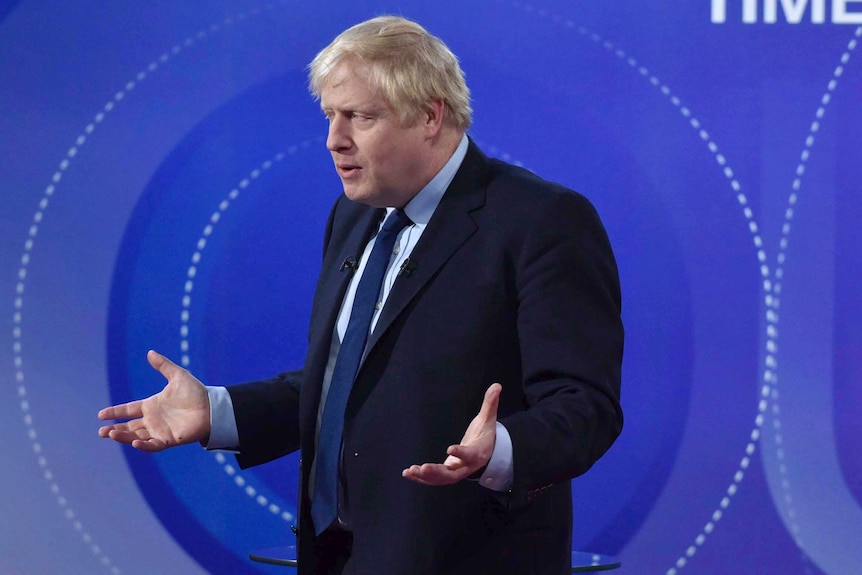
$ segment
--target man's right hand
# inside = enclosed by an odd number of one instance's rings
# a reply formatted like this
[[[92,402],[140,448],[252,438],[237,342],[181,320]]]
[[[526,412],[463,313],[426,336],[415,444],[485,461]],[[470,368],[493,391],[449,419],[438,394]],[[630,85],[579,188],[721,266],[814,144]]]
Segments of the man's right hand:
[[[102,420],[129,419],[125,422],[106,425],[99,429],[99,435],[147,452],[157,452],[175,446],[208,440],[211,427],[209,398],[205,386],[189,372],[151,349],[147,356],[149,363],[169,381],[163,390],[147,398],[102,409],[97,416]]]

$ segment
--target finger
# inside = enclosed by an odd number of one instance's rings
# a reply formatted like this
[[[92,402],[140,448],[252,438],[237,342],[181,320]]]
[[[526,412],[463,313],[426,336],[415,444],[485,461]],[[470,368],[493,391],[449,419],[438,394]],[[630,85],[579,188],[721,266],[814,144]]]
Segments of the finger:
[[[441,464],[426,463],[420,466],[418,476],[430,485],[447,485],[455,483],[467,477],[469,473],[464,466],[453,470]]]
[[[493,383],[486,391],[479,415],[486,420],[492,420],[496,421],[500,395],[503,387],[498,383]]]
[[[142,415],[142,399],[105,408],[99,411],[98,416],[99,420],[118,419],[127,419],[141,417]]]
[[[106,438],[109,437],[109,433],[114,430],[123,431],[128,431],[129,429],[127,424],[123,423],[119,423],[117,424],[113,424],[100,427],[98,431],[100,437]]]
[[[451,445],[447,450],[447,458],[444,464],[452,468],[449,464],[451,459],[454,462],[460,463],[460,466],[469,466],[473,464],[472,462],[479,457],[477,450],[471,446],[465,445]]]
[[[430,486],[435,485],[429,481],[421,471],[421,467],[418,465],[414,465],[402,471],[402,476],[415,482],[424,485]]]
[[[402,473],[403,477],[417,483],[428,486],[433,486],[433,485],[417,477],[408,474]]]
[[[454,454],[450,453],[449,454],[443,463],[443,465],[450,469],[456,469],[461,467],[465,465],[465,461],[461,458]]]
[[[170,380],[179,373],[182,369],[169,359],[166,357],[153,350],[149,350],[147,354],[147,359],[151,366],[162,374],[166,379]]]
[[[412,465],[402,471],[402,477],[404,477],[420,483],[425,483],[419,477],[419,465]]]
[[[135,432],[118,429],[110,429],[108,433],[107,437],[120,443],[131,445],[134,441],[143,439]]]
[[[463,468],[452,470],[441,464],[426,463],[421,465],[414,465],[406,469],[402,472],[402,476],[422,484],[436,486],[453,484],[467,477],[470,474]]]
[[[132,447],[141,451],[151,453],[159,452],[165,450],[167,446],[163,441],[155,439],[142,440],[138,439],[130,443]]]

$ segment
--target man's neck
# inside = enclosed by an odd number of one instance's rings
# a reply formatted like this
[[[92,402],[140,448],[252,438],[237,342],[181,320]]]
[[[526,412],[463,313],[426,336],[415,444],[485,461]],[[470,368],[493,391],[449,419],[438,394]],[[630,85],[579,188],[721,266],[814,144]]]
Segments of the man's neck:
[[[451,158],[458,146],[464,134],[463,130],[454,128],[444,127],[439,133],[437,138],[432,142],[430,167],[429,171],[430,175],[429,180],[435,176]]]

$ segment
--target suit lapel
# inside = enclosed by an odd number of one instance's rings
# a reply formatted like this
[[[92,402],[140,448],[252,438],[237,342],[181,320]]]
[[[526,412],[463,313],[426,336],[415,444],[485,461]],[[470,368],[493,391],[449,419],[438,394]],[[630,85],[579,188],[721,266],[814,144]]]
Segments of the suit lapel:
[[[332,333],[348,285],[353,275],[354,271],[345,266],[348,259],[358,262],[365,246],[375,231],[378,223],[382,217],[383,210],[370,208],[356,204],[351,204],[351,208],[358,211],[358,215],[347,215],[345,223],[335,222],[334,226],[343,225],[350,226],[343,241],[333,238],[332,255],[324,265],[328,268],[322,273],[320,280],[320,304],[319,308],[324,317],[320,318],[325,333]]]
[[[312,431],[304,436],[313,438],[323,378],[328,359],[332,336],[345,293],[354,272],[347,268],[342,269],[344,261],[351,257],[358,261],[367,242],[375,231],[384,211],[351,202],[343,198],[339,206],[347,212],[342,215],[336,214],[332,222],[332,234],[325,249],[326,254],[319,279],[311,320],[312,335],[304,368],[308,370],[306,391],[301,399],[301,429]]]
[[[486,183],[488,172],[488,160],[471,141],[463,162],[410,256],[410,260],[416,263],[415,269],[409,274],[403,274],[397,278],[367,345],[366,356],[370,354],[379,340],[410,302],[435,275],[438,271],[476,231],[477,227],[471,213],[484,205]]]

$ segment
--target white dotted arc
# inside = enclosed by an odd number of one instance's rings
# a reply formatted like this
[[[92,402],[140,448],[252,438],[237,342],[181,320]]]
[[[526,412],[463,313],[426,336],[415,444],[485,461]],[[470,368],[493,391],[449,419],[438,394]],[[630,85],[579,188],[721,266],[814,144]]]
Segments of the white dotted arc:
[[[781,289],[791,226],[802,185],[802,179],[826,111],[846,66],[858,44],[858,40],[862,35],[862,28],[858,26],[840,58],[840,62],[836,67],[818,106],[796,168],[791,192],[788,197],[776,261],[775,282],[771,293],[767,293],[766,305],[767,336],[764,381],[773,384],[770,395],[774,434],[774,443],[783,493],[786,516],[790,524],[791,535],[799,548],[804,549],[800,526],[794,504],[790,482],[785,461],[786,455],[783,446],[783,435],[781,429],[778,381],[778,328]]]
[[[191,361],[189,354],[190,344],[189,338],[190,332],[189,323],[194,285],[204,250],[217,225],[226,211],[254,181],[276,164],[300,150],[308,149],[313,142],[321,143],[323,138],[319,137],[312,140],[306,140],[297,145],[290,146],[285,152],[280,152],[254,169],[234,187],[220,203],[209,219],[196,243],[196,249],[192,255],[183,289],[182,306],[180,317],[180,337],[181,363],[185,368],[189,368]],[[233,465],[229,464],[223,453],[215,452],[213,457],[227,475],[233,478],[234,483],[263,508],[287,522],[293,522],[294,515],[285,510],[275,503],[270,501],[255,488]]]
[[[746,195],[727,159],[709,133],[691,111],[671,89],[635,58],[610,41],[571,20],[515,0],[514,7],[550,20],[556,25],[573,30],[613,54],[660,91],[688,122],[699,138],[707,147],[721,169],[741,207],[756,250],[763,290],[768,293],[772,290],[771,273],[768,264],[763,239]],[[713,531],[730,504],[744,478],[759,440],[771,390],[768,381],[761,389],[761,396],[757,406],[757,414],[745,450],[732,479],[718,505],[701,531],[665,575],[676,575],[696,553]]]
[[[275,503],[270,501],[263,495],[258,493],[254,486],[250,485],[247,481],[237,470],[234,466],[228,463],[226,457],[221,453],[215,453],[214,456],[217,463],[222,466],[225,473],[229,476],[233,478],[235,484],[260,505],[274,515],[289,523],[293,521],[294,517],[290,512],[281,509],[281,507]]]
[[[28,271],[30,266],[36,238],[52,198],[56,192],[64,174],[89,138],[112,111],[146,78],[184,50],[191,48],[208,37],[247,19],[261,14],[263,9],[255,8],[232,17],[228,17],[201,30],[165,51],[131,79],[108,100],[84,128],[64,155],[45,189],[28,231],[18,271],[13,304],[13,361],[18,394],[24,422],[33,450],[50,490],[72,527],[102,564],[114,575],[121,575],[121,571],[94,541],[92,536],[79,519],[61,490],[39,441],[27,390],[23,354],[24,296]],[[269,4],[263,10],[270,10],[273,6]]]

